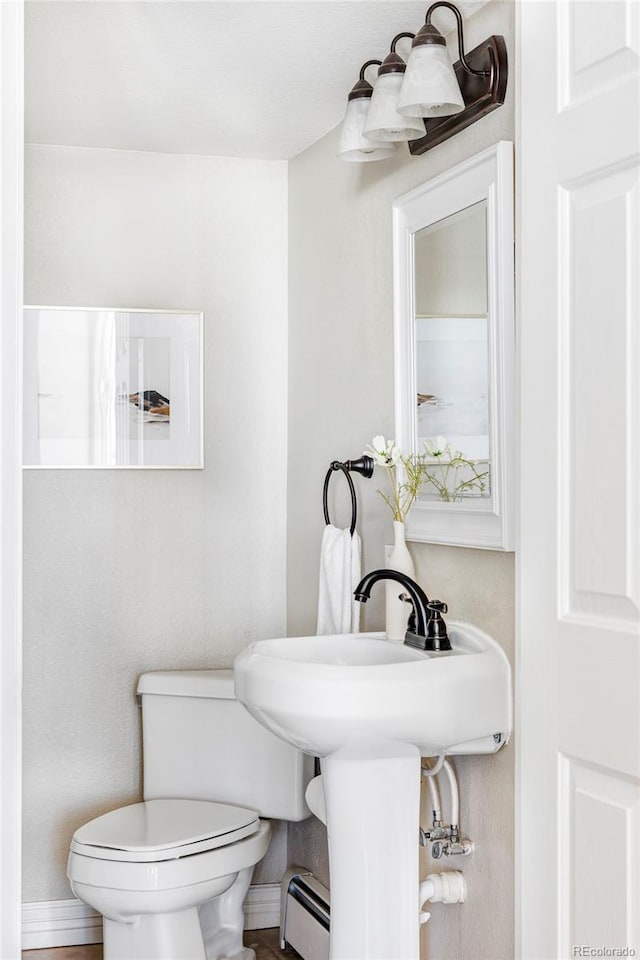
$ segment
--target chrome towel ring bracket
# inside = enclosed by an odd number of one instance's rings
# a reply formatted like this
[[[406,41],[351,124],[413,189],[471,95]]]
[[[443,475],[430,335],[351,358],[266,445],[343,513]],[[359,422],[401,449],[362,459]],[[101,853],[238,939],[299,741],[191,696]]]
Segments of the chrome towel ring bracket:
[[[373,475],[374,467],[374,460],[370,457],[365,455],[354,460],[340,461],[332,461],[325,477],[323,489],[323,506],[324,518],[327,525],[331,523],[328,508],[328,489],[331,476],[337,471],[342,471],[347,479],[350,491],[352,516],[351,514],[350,534],[353,536],[356,527],[357,515],[357,502],[355,488],[349,472],[358,473],[367,479]]]

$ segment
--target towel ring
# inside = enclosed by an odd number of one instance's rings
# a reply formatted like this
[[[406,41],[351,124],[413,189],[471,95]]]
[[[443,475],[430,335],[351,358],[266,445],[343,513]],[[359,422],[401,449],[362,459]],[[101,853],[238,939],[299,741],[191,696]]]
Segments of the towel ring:
[[[351,516],[350,533],[352,537],[355,530],[357,518],[357,504],[355,490],[353,483],[348,470],[343,463],[337,461],[333,461],[325,477],[323,491],[323,507],[325,523],[330,524],[330,520],[328,508],[328,490],[330,479],[334,471],[341,470],[344,474],[349,485],[351,500]]]
[[[352,511],[350,529],[350,535],[353,536],[356,527],[357,515],[357,502],[355,488],[350,475],[350,471],[356,472],[367,478],[372,477],[374,466],[373,458],[364,456],[356,460],[349,460],[345,462],[333,461],[330,466],[325,477],[323,489],[323,506],[324,518],[327,525],[331,524],[328,508],[328,489],[330,480],[333,473],[339,470],[343,472],[349,485]]]

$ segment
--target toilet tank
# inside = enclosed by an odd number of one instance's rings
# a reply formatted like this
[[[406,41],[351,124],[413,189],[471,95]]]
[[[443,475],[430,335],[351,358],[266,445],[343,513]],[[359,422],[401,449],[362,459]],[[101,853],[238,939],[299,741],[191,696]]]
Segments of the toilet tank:
[[[187,798],[219,801],[253,808],[263,817],[297,821],[311,816],[304,798],[306,786],[314,774],[314,760],[277,738],[257,722],[234,696],[233,671],[229,670],[174,671],[149,673],[141,676],[137,690],[142,706],[144,799],[169,798]]]

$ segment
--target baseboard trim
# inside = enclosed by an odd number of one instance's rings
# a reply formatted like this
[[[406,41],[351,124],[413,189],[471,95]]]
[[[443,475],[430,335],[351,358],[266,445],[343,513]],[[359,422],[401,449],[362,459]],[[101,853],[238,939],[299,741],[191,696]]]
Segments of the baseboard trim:
[[[102,942],[102,917],[76,898],[62,900],[25,902],[22,908],[22,950],[28,950],[97,943]],[[245,929],[250,930],[278,927],[280,920],[280,883],[267,884],[257,884],[250,887],[244,904],[245,920]]]
[[[102,942],[102,917],[83,903],[74,898],[62,900],[27,902],[22,906],[22,950],[97,943]]]
[[[244,904],[245,920],[245,929],[249,930],[264,929],[278,927],[280,922],[281,888],[279,882],[269,884],[255,884],[250,887]]]

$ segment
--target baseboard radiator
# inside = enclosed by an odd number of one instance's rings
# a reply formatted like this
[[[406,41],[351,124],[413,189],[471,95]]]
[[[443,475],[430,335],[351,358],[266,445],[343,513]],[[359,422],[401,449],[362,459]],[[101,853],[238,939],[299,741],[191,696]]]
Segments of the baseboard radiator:
[[[286,873],[282,883],[280,934],[281,949],[288,945],[297,951],[304,960],[329,960],[330,903],[329,890],[310,873],[300,868],[294,868]]]

